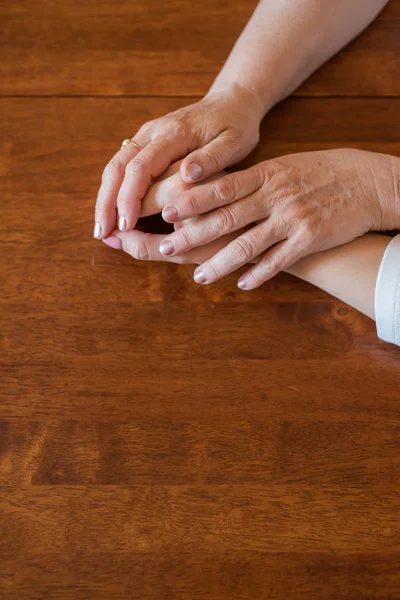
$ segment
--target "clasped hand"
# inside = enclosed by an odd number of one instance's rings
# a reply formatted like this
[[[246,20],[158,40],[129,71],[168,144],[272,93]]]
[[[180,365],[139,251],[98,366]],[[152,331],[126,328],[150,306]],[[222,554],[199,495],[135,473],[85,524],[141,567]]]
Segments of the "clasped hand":
[[[254,289],[281,271],[287,269],[302,257],[346,243],[371,230],[390,228],[390,223],[383,222],[381,201],[388,193],[388,171],[391,157],[357,150],[342,149],[296,154],[260,163],[246,170],[228,174],[224,173],[202,184],[190,184],[182,180],[180,162],[174,164],[150,187],[141,204],[140,217],[161,212],[166,221],[175,225],[175,231],[167,236],[143,233],[137,230],[122,232],[116,231],[105,241],[116,247],[121,247],[136,259],[155,260],[200,264],[193,275],[196,282],[206,284],[214,282],[244,265],[255,263],[240,278],[238,284],[241,289]]]

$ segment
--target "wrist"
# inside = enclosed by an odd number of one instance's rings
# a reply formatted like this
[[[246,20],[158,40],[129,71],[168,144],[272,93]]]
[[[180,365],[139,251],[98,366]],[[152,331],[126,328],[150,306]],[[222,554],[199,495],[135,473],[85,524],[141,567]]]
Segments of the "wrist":
[[[243,105],[243,110],[252,112],[257,123],[259,125],[268,111],[272,108],[273,104],[266,103],[256,89],[251,85],[245,84],[239,81],[224,77],[222,73],[221,73],[214,82],[206,95],[208,97],[216,93],[220,93],[230,97],[236,97]]]
[[[375,155],[378,161],[370,167],[373,174],[373,184],[376,209],[373,229],[377,231],[390,231],[400,229],[400,158],[388,155]]]

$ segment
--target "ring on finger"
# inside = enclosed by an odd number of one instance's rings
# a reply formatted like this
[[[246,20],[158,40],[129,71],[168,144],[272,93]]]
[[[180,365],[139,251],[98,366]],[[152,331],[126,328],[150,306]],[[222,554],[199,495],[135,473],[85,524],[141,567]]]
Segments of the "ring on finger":
[[[121,147],[121,149],[130,144],[132,145],[140,151],[144,150],[143,149],[137,142],[135,142],[133,138],[131,139],[127,139],[123,140]]]

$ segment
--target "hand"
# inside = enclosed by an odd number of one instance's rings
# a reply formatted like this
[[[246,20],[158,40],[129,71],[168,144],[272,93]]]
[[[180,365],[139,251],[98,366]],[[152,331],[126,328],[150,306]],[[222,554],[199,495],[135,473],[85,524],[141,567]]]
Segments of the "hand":
[[[133,139],[144,149],[139,152],[133,145],[129,144],[117,152],[104,171],[95,209],[95,237],[103,239],[113,230],[117,222],[120,230],[130,230],[135,226],[141,209],[141,202],[153,180],[158,177],[175,161],[185,156],[180,168],[181,179],[187,183],[203,181],[219,172],[228,165],[232,165],[244,158],[258,144],[260,123],[263,113],[263,109],[254,95],[246,89],[238,85],[234,85],[224,93],[213,93],[198,102],[143,125]]]
[[[388,225],[382,210],[383,200],[395,202],[396,192],[393,188],[392,157],[355,150],[342,149],[291,155],[261,163],[247,170],[227,175],[216,181],[197,186],[181,194],[174,203],[163,208],[163,216],[167,222],[182,221],[191,218],[189,222],[162,240],[159,251],[168,256],[180,256],[193,249],[213,242],[222,236],[236,232],[234,240],[202,264],[195,272],[195,281],[206,284],[214,282],[256,258],[259,262],[244,274],[238,282],[240,288],[250,290],[259,286],[282,270],[286,269],[305,256],[349,242],[371,230],[385,229]]]
[[[134,229],[133,231],[121,232],[117,230],[110,236],[103,240],[106,244],[115,249],[124,251],[137,260],[143,261],[166,262],[182,264],[193,264],[197,265],[202,263],[210,258],[235,238],[235,234],[226,235],[221,237],[213,242],[194,249],[182,255],[168,256],[163,255],[159,249],[160,244],[166,235],[159,234],[147,233]],[[175,227],[179,229],[179,224]]]
[[[123,250],[138,260],[145,260],[169,262],[185,264],[199,264],[212,256],[236,237],[237,233],[224,236],[213,242],[187,252],[183,255],[169,257],[162,254],[159,249],[160,243],[167,236],[160,234],[145,233],[136,229],[132,231],[122,232],[117,230],[103,240],[108,245],[115,249]],[[160,213],[165,205],[170,202],[179,194],[193,188],[197,184],[188,184],[182,181],[180,174],[180,168],[182,161],[178,161],[169,167],[165,173],[150,187],[142,203],[140,217],[146,217]],[[176,231],[183,226],[185,222],[175,222],[174,227]],[[219,178],[226,173],[221,172]]]

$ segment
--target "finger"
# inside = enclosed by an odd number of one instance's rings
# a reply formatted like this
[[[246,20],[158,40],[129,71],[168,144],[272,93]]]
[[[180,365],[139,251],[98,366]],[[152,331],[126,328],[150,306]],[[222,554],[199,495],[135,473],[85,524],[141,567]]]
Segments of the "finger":
[[[178,167],[178,172],[164,179],[159,179],[150,186],[141,203],[140,217],[144,217],[160,213],[165,205],[176,197],[177,194],[180,194],[192,187],[181,180]],[[168,174],[169,169],[167,171]]]
[[[202,181],[220,172],[226,167],[238,162],[242,156],[239,152],[240,147],[231,134],[224,132],[202,148],[191,153],[183,160],[180,171],[182,179],[187,183],[194,183]]]
[[[145,233],[138,230],[134,230],[127,232],[121,232],[115,230],[112,235],[104,239],[103,242],[114,249],[123,250],[137,260],[156,261],[186,264],[198,264],[206,260],[231,240],[233,236],[225,236],[213,243],[200,249],[196,249],[184,255],[172,257],[163,256],[159,251],[160,240],[165,236],[158,234]]]
[[[166,205],[174,201],[177,196],[193,188],[197,184],[189,184],[182,181],[179,171],[179,166],[181,161],[172,164],[168,170],[151,185],[141,203],[140,217],[144,217],[160,213]],[[222,172],[220,176],[223,176],[226,172]],[[175,225],[180,222],[176,221]]]
[[[248,197],[190,220],[185,226],[167,236],[160,245],[160,250],[163,254],[172,256],[184,253],[196,247],[209,243],[223,235],[233,232],[253,222],[267,217],[266,210],[266,205],[260,197],[261,192],[257,192]]]
[[[180,195],[174,202],[164,207],[162,214],[165,221],[170,222],[179,221],[205,213],[213,209],[226,205],[243,198],[258,190],[264,184],[265,176],[257,165],[255,167],[239,172],[233,173],[204,184],[196,186]]]
[[[284,233],[277,225],[267,220],[258,225],[252,227],[241,235],[237,237],[215,255],[199,267],[194,274],[194,279],[197,283],[206,284],[212,283],[216,281],[246,264],[252,261],[268,248],[272,246],[281,240]]]
[[[107,236],[115,227],[117,199],[118,193],[123,180],[126,166],[139,152],[137,148],[130,143],[118,151],[107,165],[103,171],[101,184],[96,201],[95,214],[95,224],[94,237],[101,239]]]
[[[159,245],[164,236],[161,234],[155,234],[147,233],[137,230],[122,232],[116,230],[108,237],[103,240],[104,243],[115,249],[122,250],[138,260],[145,261],[167,261],[166,257],[160,254],[159,249]],[[167,260],[170,262],[182,262],[177,256],[174,260]]]
[[[117,204],[119,229],[123,231],[132,229],[135,226],[140,213],[141,205],[141,201],[145,195],[153,179],[159,176],[169,167],[171,163],[180,158],[188,152],[188,141],[183,137],[166,136],[162,137],[157,137],[146,146],[127,164],[123,181],[118,193]]]
[[[276,275],[281,271],[289,267],[303,257],[304,253],[301,249],[301,246],[295,238],[282,241],[268,250],[255,266],[244,273],[240,278],[237,285],[240,289],[248,291],[258,287]]]

